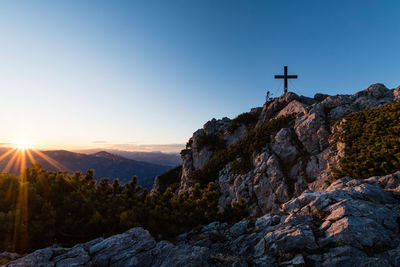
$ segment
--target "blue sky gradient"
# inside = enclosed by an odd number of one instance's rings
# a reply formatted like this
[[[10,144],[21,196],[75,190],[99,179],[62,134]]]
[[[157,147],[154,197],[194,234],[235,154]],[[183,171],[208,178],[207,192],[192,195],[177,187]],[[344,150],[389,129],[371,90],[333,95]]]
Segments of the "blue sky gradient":
[[[400,85],[400,42],[399,1],[197,1],[190,0],[172,1],[151,1],[4,1],[0,3],[0,115],[0,143],[8,143],[20,137],[28,138],[38,147],[71,149],[95,147],[100,145],[135,149],[135,146],[185,143],[192,133],[211,118],[232,117],[264,103],[266,90],[279,97],[283,89],[283,81],[273,79],[273,75],[282,73],[284,65],[289,65],[289,74],[298,74],[300,79],[289,82],[289,89],[306,96],[313,96],[316,92],[332,94],[351,94],[379,81],[391,89]]]

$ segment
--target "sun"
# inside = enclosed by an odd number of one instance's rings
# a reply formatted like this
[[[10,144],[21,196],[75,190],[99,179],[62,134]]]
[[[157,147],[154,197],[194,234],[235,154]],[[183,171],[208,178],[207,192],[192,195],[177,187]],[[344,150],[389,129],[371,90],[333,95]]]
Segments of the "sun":
[[[15,142],[16,149],[17,148],[21,150],[23,150],[30,149],[32,146],[31,141],[30,143],[29,139],[25,138],[18,138]]]

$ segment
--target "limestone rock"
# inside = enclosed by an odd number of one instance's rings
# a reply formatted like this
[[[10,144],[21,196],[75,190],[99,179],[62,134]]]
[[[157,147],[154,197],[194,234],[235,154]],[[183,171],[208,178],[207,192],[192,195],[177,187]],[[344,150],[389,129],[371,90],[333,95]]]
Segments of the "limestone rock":
[[[307,105],[304,104],[296,100],[293,100],[282,109],[276,116],[277,117],[293,114],[301,114],[301,113],[305,114],[307,111]]]
[[[245,233],[247,229],[248,225],[248,221],[242,221],[233,225],[229,230],[231,235],[234,236],[239,236]]]
[[[395,89],[394,89],[393,93],[394,101],[400,101],[400,86],[398,87]]]

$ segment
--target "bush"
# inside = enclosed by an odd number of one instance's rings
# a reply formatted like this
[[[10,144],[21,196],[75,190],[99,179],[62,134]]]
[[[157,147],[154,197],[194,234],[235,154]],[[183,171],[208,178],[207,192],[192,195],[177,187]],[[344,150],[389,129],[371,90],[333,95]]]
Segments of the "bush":
[[[232,133],[243,124],[248,127],[251,125],[255,124],[258,120],[260,113],[261,112],[256,112],[250,113],[252,112],[248,112],[238,115],[234,120],[233,118],[232,123],[230,126],[227,130],[229,133]]]
[[[203,135],[199,137],[197,141],[197,147],[199,151],[205,147],[206,147],[212,151],[217,151],[225,148],[226,144],[225,145],[225,141],[222,136],[216,135]]]
[[[247,134],[234,144],[225,149],[218,151],[215,156],[210,159],[203,167],[192,171],[190,175],[192,179],[204,185],[217,179],[219,172],[225,165],[239,157],[243,160],[249,162],[253,152],[258,152],[270,142],[270,135],[287,125],[294,118],[293,114],[285,116],[282,116],[278,118],[270,120],[255,128],[249,131]]]
[[[109,184],[107,179],[102,179],[97,185],[93,177],[94,172],[90,170],[84,175],[77,173],[70,175],[65,172],[54,172],[42,170],[39,165],[34,165],[32,169],[28,169],[21,177],[7,174],[0,174],[0,195],[4,197],[0,201],[0,251],[14,251],[23,253],[51,245],[55,242],[63,246],[71,246],[79,242],[84,242],[100,236],[108,236],[122,232],[130,228],[140,226],[150,231],[152,235],[156,237],[169,238],[201,224],[206,224],[216,220],[233,221],[246,214],[245,203],[241,202],[235,203],[227,207],[227,212],[220,212],[218,208],[219,194],[214,183],[210,183],[203,187],[196,183],[191,191],[176,196],[172,187],[168,187],[164,192],[155,191],[151,196],[148,191],[137,185],[137,179],[135,175],[130,182],[124,186],[120,185],[118,179],[114,179],[113,183]],[[179,171],[177,167],[167,178],[167,180]]]
[[[231,169],[234,174],[244,174],[250,171],[253,167],[253,165],[250,159],[248,158],[244,158],[246,159],[236,160],[231,163]]]
[[[380,176],[392,173],[400,169],[400,103],[395,103],[386,105],[370,110],[365,110],[357,113],[353,113],[346,117],[346,121],[343,124],[344,133],[340,136],[335,136],[339,140],[345,143],[345,156],[340,160],[338,169],[331,169],[335,178],[346,176],[358,179],[367,178],[373,176]]]
[[[171,187],[173,190],[174,192],[177,188],[182,174],[182,165],[181,165],[162,174],[158,176],[159,186],[159,190],[160,192],[164,192],[168,187]]]

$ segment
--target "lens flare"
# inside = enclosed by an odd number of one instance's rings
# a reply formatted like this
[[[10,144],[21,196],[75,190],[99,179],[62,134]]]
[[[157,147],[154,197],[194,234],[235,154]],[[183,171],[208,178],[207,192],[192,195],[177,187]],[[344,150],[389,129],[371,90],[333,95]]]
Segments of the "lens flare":
[[[16,140],[15,145],[18,149],[23,150],[30,149],[32,146],[31,142],[26,138],[20,138]]]

